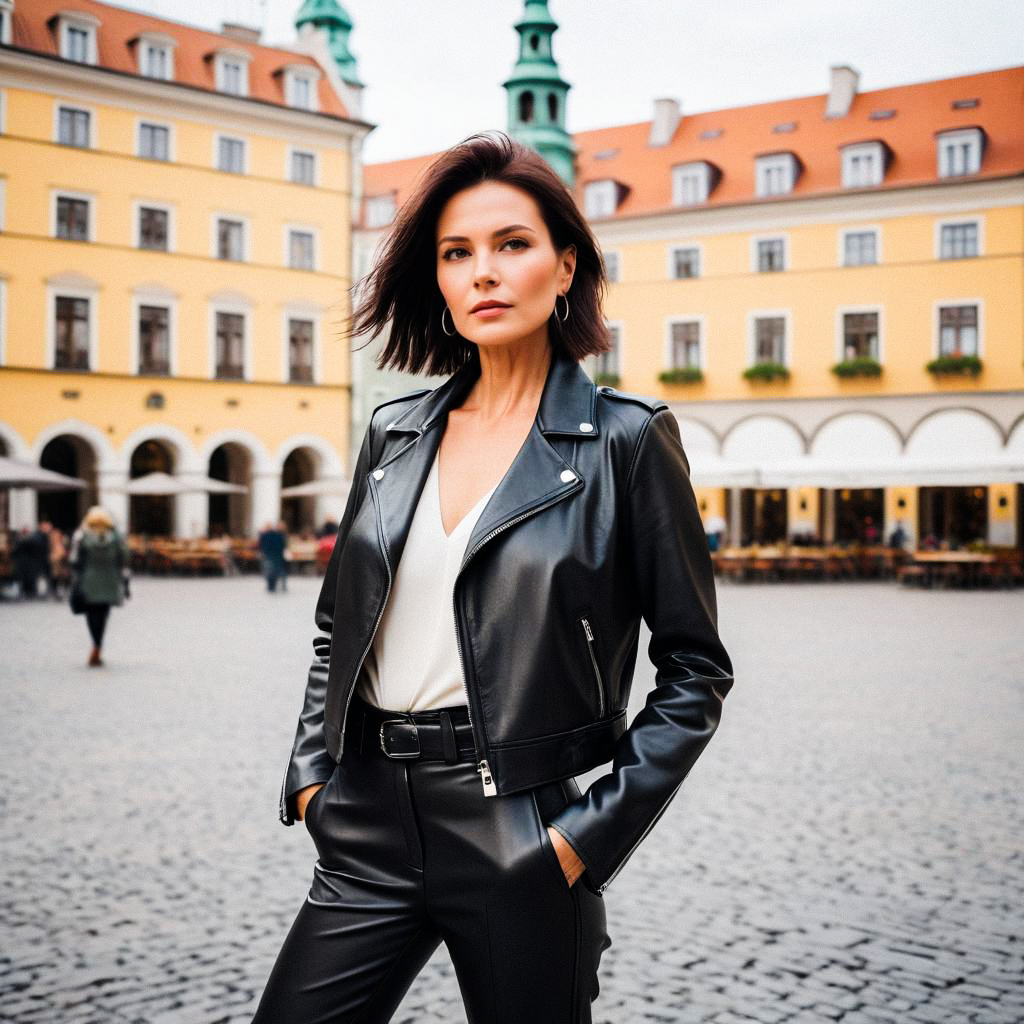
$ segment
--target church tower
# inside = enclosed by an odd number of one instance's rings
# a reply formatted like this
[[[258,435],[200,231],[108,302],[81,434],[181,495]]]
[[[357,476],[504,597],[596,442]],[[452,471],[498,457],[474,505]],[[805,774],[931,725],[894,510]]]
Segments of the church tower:
[[[359,79],[356,59],[349,49],[348,40],[354,24],[346,9],[336,0],[305,0],[295,19],[295,29],[301,35],[305,26],[321,30],[326,34],[329,53],[342,79],[347,85],[360,90],[364,84]]]
[[[570,85],[561,78],[552,50],[552,37],[558,26],[548,11],[547,0],[526,0],[524,14],[515,27],[520,37],[519,58],[508,80],[503,83],[508,95],[508,133],[514,138],[538,151],[571,189],[574,185],[575,173],[574,163],[575,151],[571,137],[566,129],[566,101]]]

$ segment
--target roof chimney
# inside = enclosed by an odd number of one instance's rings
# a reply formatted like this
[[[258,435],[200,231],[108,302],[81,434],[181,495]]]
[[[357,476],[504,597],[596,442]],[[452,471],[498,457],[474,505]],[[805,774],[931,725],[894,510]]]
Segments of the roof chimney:
[[[681,118],[681,112],[679,100],[672,98],[661,98],[654,101],[655,108],[648,141],[649,147],[664,147],[672,141]]]
[[[831,80],[825,113],[825,118],[841,117],[848,114],[857,91],[859,80],[859,73],[854,68],[845,65],[831,66]]]
[[[261,30],[258,28],[249,27],[236,23],[224,22],[221,26],[220,33],[225,36],[249,43],[259,43],[261,36]]]

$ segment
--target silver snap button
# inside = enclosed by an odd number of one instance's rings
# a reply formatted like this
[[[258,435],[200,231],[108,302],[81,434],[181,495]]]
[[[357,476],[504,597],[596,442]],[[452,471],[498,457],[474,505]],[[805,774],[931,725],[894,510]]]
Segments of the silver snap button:
[[[594,428],[592,424],[588,422],[582,422],[578,425],[580,430],[586,432],[591,432]]]
[[[567,469],[563,471],[560,475],[561,480],[564,482],[569,482],[576,479],[576,475],[572,471]]]
[[[380,480],[384,474],[384,469],[378,469],[373,472],[374,479]]]

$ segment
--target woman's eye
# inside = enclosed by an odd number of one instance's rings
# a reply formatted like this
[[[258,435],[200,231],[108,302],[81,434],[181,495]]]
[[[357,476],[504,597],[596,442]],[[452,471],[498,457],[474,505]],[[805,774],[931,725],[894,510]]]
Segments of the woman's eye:
[[[528,243],[524,239],[518,238],[509,238],[503,245],[509,245],[515,243],[519,247],[527,247]]]
[[[446,251],[442,256],[442,260],[448,260],[458,253],[465,253],[468,251],[461,247],[456,247]]]

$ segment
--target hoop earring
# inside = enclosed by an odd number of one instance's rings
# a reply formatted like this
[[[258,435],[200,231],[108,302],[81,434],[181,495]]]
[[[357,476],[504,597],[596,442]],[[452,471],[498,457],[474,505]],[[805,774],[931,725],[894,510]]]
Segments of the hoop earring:
[[[554,310],[556,318],[562,323],[568,320],[569,316],[569,305],[567,295],[561,295],[556,297],[555,310]],[[558,314],[557,307],[557,298],[559,297],[563,298],[565,302],[565,316],[561,318]]]
[[[455,330],[454,319],[451,315],[449,307],[446,305],[442,311],[441,324],[443,332],[448,336],[453,336],[458,332]],[[448,331],[444,323],[444,317],[445,313],[448,313],[452,321],[452,330]]]

